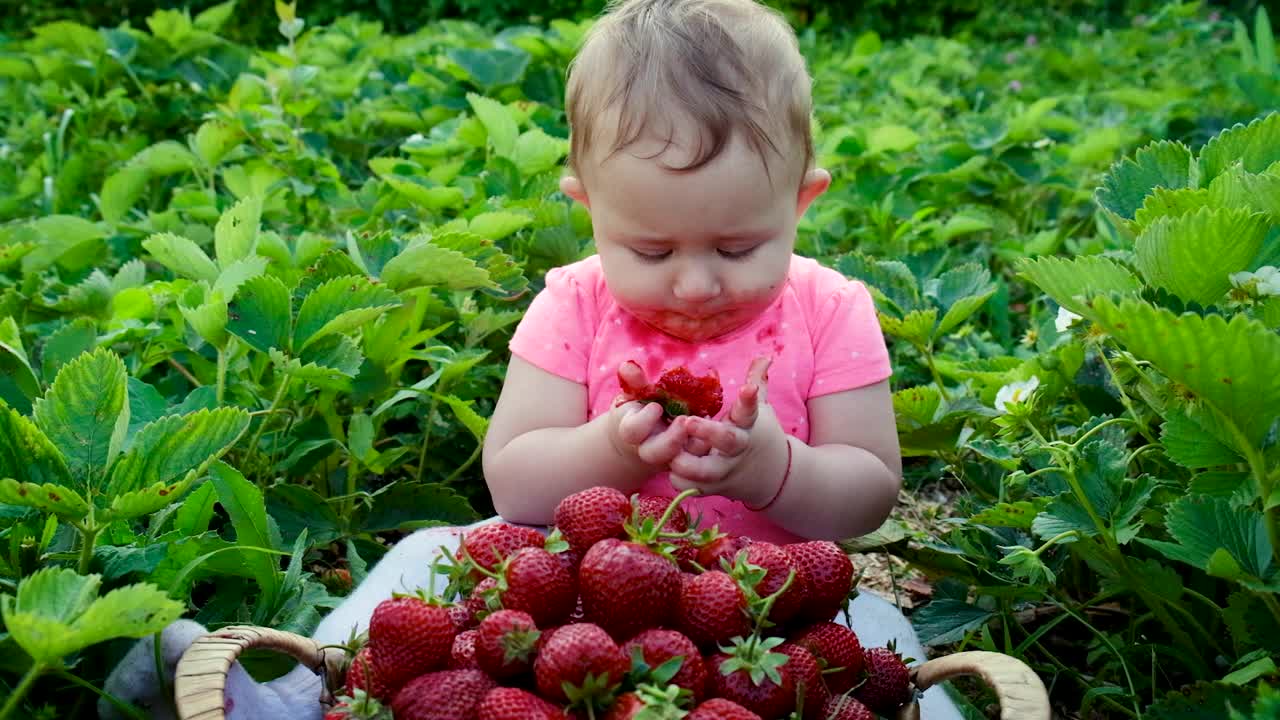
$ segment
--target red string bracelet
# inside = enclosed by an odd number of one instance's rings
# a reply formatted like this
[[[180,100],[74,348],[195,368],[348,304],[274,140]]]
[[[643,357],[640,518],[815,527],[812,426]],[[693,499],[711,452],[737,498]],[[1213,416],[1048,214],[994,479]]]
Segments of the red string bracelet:
[[[792,464],[792,448],[789,437],[785,437],[785,441],[787,449],[787,462],[785,471],[782,480],[777,489],[773,497],[764,505],[757,507],[746,506],[748,510],[755,512],[764,511],[773,505],[781,494],[788,480]]]

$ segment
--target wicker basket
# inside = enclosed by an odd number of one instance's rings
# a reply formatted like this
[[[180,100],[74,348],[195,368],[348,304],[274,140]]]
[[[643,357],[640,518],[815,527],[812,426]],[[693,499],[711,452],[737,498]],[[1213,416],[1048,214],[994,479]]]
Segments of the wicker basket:
[[[332,703],[332,698],[327,689],[341,687],[345,653],[338,649],[323,649],[312,640],[290,633],[250,626],[229,626],[198,639],[184,654],[176,667],[175,696],[179,717],[183,720],[224,720],[223,695],[228,668],[244,650],[252,648],[270,649],[289,654],[318,674],[326,674],[326,697],[318,698],[320,702]],[[1039,677],[1021,661],[1003,654],[983,651],[967,651],[933,659],[910,669],[915,686],[923,690],[949,678],[964,675],[978,675],[993,688],[999,700],[1002,720],[1050,720],[1051,714],[1046,689]],[[919,706],[913,703],[899,711],[898,720],[921,720]]]

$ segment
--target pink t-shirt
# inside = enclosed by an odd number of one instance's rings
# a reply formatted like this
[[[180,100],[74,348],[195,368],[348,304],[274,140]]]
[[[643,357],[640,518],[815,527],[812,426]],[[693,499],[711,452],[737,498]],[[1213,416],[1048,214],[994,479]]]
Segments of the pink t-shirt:
[[[665,370],[685,364],[696,376],[716,370],[724,389],[725,403],[717,419],[725,417],[754,357],[768,354],[773,360],[768,373],[767,396],[785,432],[806,443],[809,437],[807,400],[812,397],[861,387],[884,380],[893,373],[870,293],[863,284],[809,258],[793,255],[786,286],[775,302],[751,323],[726,335],[699,343],[689,343],[651,328],[618,306],[607,286],[598,256],[593,256],[547,272],[545,288],[534,299],[509,343],[512,353],[549,372],[586,385],[588,398],[584,421],[609,411],[620,389],[616,372],[627,359],[640,363],[651,382]],[[691,511],[701,512],[704,526],[718,522],[722,530],[764,541],[782,543],[802,540],[761,514],[747,509],[743,503],[719,495],[687,499]],[[676,495],[664,472],[649,479],[640,492],[667,497]]]

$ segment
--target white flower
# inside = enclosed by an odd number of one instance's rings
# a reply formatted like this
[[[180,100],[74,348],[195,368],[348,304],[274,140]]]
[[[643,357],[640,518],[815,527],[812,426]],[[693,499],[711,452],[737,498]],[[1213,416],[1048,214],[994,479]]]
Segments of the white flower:
[[[1024,381],[1011,383],[1004,386],[997,392],[994,405],[997,410],[1003,413],[1008,413],[1010,404],[1019,404],[1025,401],[1035,389],[1039,387],[1040,382],[1037,376],[1033,376],[1029,379]]]
[[[1264,266],[1253,272],[1244,271],[1232,273],[1229,277],[1233,286],[1247,291],[1251,290],[1260,296],[1273,296],[1280,295],[1280,269],[1273,266]]]
[[[1075,321],[1081,319],[1081,316],[1063,307],[1059,307],[1055,322],[1055,328],[1060,333],[1066,332]]]

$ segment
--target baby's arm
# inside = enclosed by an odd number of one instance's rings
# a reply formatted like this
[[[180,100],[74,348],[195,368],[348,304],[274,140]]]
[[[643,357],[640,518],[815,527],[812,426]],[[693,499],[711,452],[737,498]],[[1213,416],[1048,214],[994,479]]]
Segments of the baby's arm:
[[[686,438],[681,427],[660,427],[661,407],[628,402],[590,420],[586,419],[588,403],[586,388],[512,355],[503,387],[492,416],[483,451],[483,469],[497,513],[509,522],[537,525],[553,523],[554,507],[567,495],[597,485],[608,485],[628,493],[635,491],[683,448]]]
[[[873,385],[815,397],[808,401],[811,434],[808,445],[792,438],[793,456],[790,476],[768,513],[774,521],[796,533],[815,538],[846,539],[875,531],[888,516],[896,502],[901,485],[901,458],[889,381],[885,380]]]

